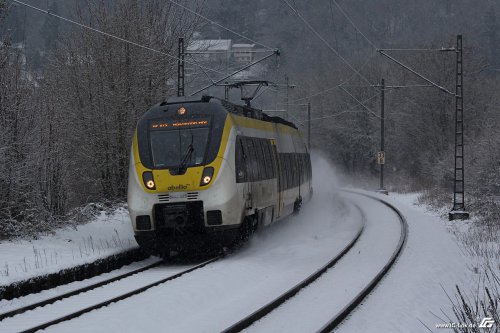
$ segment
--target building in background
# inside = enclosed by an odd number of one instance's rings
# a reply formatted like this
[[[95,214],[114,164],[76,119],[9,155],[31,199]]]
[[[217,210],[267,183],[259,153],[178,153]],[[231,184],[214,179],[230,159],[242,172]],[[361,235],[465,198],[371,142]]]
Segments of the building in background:
[[[193,88],[209,84],[216,78],[221,76],[205,69],[209,68],[219,72],[228,74],[233,72],[255,60],[254,53],[256,51],[255,44],[235,43],[230,39],[192,39],[184,52],[187,54],[185,58],[187,62],[185,66],[186,82],[187,87]],[[230,78],[228,82],[234,80],[246,80],[255,79],[262,76],[267,67],[265,64],[260,64],[239,72]]]
[[[231,55],[232,40],[228,39],[221,39],[217,40],[207,39],[201,40],[192,40],[188,47],[187,46],[186,52],[189,53],[198,60],[209,62],[224,62],[230,61]]]
[[[253,53],[252,51],[254,50],[255,44],[233,44],[232,48],[234,61],[238,63],[248,63],[252,61],[253,59]]]

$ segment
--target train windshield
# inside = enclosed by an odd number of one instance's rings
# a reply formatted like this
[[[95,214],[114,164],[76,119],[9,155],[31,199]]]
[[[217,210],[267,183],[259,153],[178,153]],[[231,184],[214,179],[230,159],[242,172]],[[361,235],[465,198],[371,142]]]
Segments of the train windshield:
[[[150,131],[150,142],[151,152],[154,168],[184,167],[188,167],[200,165],[204,162],[210,127],[198,127],[194,128],[159,129]]]

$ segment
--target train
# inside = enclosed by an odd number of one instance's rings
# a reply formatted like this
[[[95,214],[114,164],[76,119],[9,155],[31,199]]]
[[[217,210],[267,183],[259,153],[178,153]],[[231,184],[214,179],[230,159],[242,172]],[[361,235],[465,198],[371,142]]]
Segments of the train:
[[[151,107],[139,120],[133,136],[130,159],[127,201],[135,238],[140,247],[148,253],[167,257],[174,253],[190,253],[212,249],[226,249],[249,238],[258,228],[268,226],[299,210],[312,196],[312,175],[310,153],[301,133],[294,124],[279,117],[270,116],[258,109],[209,96],[195,98],[173,97]]]

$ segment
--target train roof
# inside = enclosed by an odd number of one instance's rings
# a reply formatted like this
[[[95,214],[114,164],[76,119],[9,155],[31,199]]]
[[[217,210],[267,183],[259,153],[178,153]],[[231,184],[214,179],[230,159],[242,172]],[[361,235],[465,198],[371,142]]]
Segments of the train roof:
[[[228,101],[211,96],[204,95],[200,97],[172,97],[154,106],[150,111],[150,112],[154,114],[166,111],[169,105],[193,103],[206,103],[213,106],[219,105],[223,108],[214,107],[210,108],[210,112],[218,113],[223,110],[230,113],[245,117],[273,123],[282,124],[297,129],[296,125],[280,117],[270,116],[266,114],[261,110],[247,106],[235,104]]]

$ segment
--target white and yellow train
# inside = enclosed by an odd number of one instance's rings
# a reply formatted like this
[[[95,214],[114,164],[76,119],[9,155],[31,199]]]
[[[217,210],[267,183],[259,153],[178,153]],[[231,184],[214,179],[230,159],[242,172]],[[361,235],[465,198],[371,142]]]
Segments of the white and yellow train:
[[[145,250],[154,254],[167,254],[171,251],[197,251],[207,247],[218,248],[231,245],[247,237],[259,226],[266,226],[300,209],[301,204],[309,200],[312,194],[310,156],[301,134],[294,125],[280,118],[267,116],[259,110],[234,104],[214,98],[205,96],[197,99],[175,98],[153,106],[139,121],[134,135],[130,160],[128,191],[128,206],[137,242]]]

